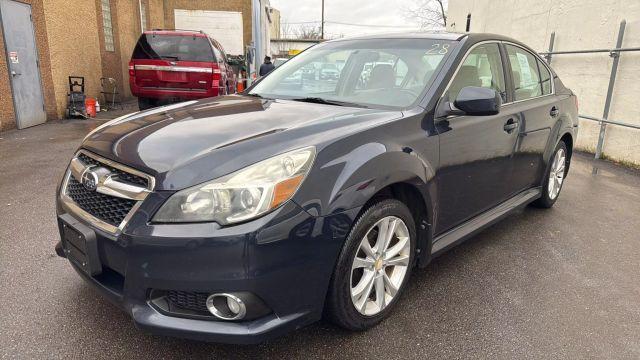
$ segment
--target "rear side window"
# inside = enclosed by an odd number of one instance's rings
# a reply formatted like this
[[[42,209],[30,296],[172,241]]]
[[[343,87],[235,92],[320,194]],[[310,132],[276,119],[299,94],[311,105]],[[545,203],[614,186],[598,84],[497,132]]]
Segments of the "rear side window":
[[[543,95],[547,95],[551,93],[551,78],[550,73],[546,66],[544,65],[540,59],[537,59],[539,71],[540,71],[540,78],[542,87],[542,91]]]
[[[504,73],[498,44],[494,43],[478,45],[469,52],[451,84],[449,90],[449,100],[454,101],[462,88],[470,86],[489,88],[496,90],[501,96],[503,101],[506,101],[506,93],[505,88]]]
[[[536,57],[529,52],[519,47],[506,44],[507,53],[509,58],[515,93],[515,101],[524,100],[543,95],[543,85],[540,76]],[[547,71],[547,77],[550,77]],[[548,88],[550,94],[550,86]]]
[[[183,36],[167,35],[143,34],[138,41],[134,50],[132,57],[134,59],[158,59],[174,61],[216,62],[216,59],[213,53],[211,45],[206,37]]]

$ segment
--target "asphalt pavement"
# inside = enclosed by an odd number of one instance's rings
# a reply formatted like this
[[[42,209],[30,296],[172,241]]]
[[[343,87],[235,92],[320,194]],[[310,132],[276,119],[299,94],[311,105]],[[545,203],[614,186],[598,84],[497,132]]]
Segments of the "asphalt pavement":
[[[67,262],[54,254],[54,246],[58,240],[55,218],[55,189],[71,156],[86,133],[101,122],[74,120],[49,123],[24,130],[0,133],[0,305],[0,355],[4,358],[160,359],[165,358],[259,359],[309,359],[520,358],[583,358],[640,359],[640,172],[602,161],[595,161],[587,154],[575,154],[570,173],[555,208],[548,210],[526,208],[437,259],[425,269],[414,271],[408,290],[389,319],[370,331],[358,333],[346,332],[323,321],[278,339],[258,346],[238,346],[204,343],[148,335],[137,329],[128,316],[100,296],[75,273]]]

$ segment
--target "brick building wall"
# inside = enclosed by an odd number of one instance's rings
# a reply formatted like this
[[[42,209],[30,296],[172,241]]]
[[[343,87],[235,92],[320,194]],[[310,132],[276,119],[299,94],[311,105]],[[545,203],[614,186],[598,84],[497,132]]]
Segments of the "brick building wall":
[[[114,51],[106,49],[103,25],[102,0],[17,0],[31,5],[40,63],[40,68],[45,105],[48,120],[63,118],[67,106],[68,76],[85,76],[86,95],[101,100],[100,77],[110,77],[116,79],[117,85],[124,98],[130,98],[128,67],[131,54],[141,32],[140,1],[144,3],[146,10],[146,20],[145,29],[161,28],[170,29],[175,28],[174,9],[197,10],[232,11],[242,12],[243,16],[244,46],[251,42],[251,0],[110,0],[110,4],[114,41]],[[10,81],[2,30],[0,26],[0,131],[14,129],[16,125]]]

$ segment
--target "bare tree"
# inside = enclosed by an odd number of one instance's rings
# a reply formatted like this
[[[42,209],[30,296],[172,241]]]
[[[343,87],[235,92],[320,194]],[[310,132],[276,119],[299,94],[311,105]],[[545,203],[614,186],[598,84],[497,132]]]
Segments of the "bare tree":
[[[291,38],[294,33],[294,32],[291,25],[287,22],[281,22],[280,29],[280,33],[278,34],[279,38],[284,39]]]
[[[447,24],[447,17],[445,7],[448,0],[416,0],[413,5],[403,10],[405,18],[415,20],[419,22],[421,28],[426,29],[445,29]]]
[[[300,39],[304,39],[317,40],[321,39],[321,29],[319,26],[309,25],[301,25],[295,32],[297,38]]]

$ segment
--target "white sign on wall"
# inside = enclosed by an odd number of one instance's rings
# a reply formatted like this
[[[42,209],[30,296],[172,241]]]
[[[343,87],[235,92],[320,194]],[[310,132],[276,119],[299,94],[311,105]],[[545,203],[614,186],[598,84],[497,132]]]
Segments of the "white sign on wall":
[[[223,46],[227,54],[236,55],[240,55],[244,54],[243,36],[243,27],[242,14],[238,12],[195,10],[190,10],[174,9],[175,21],[175,28],[178,29],[203,31],[216,40]]]

